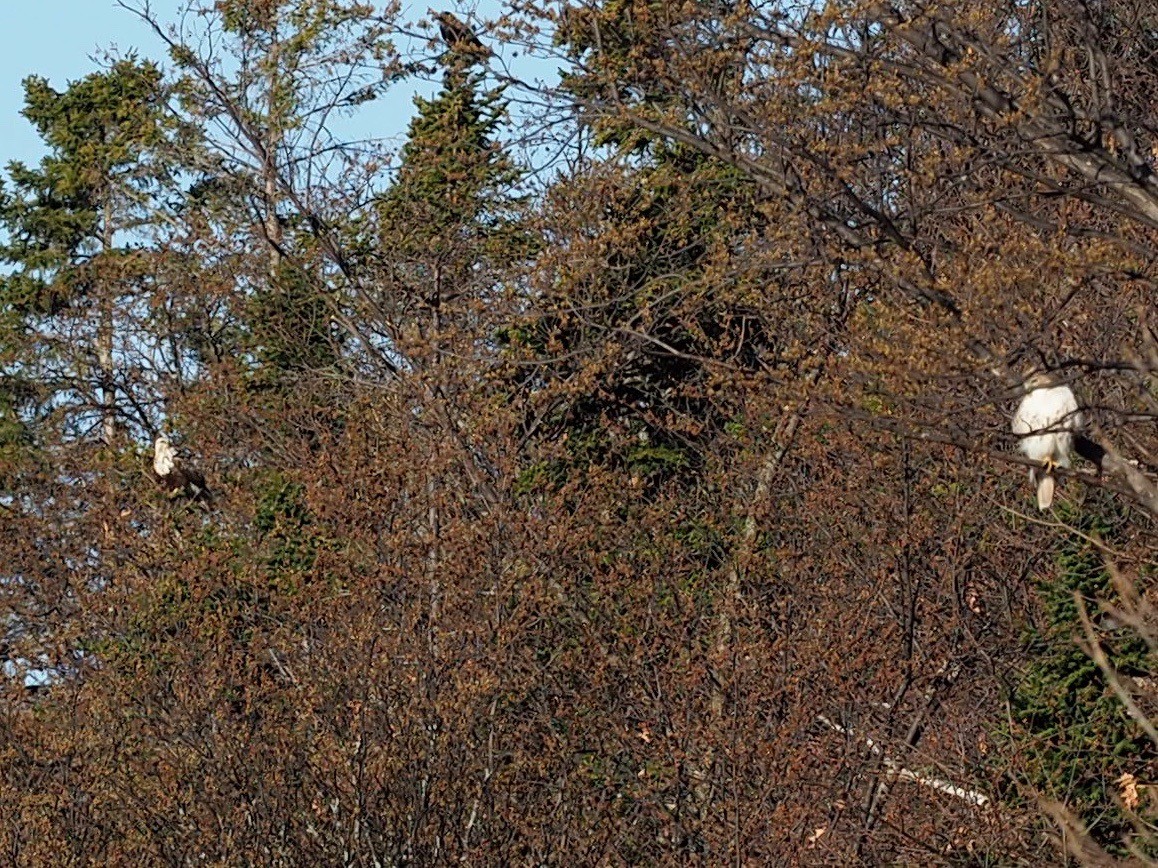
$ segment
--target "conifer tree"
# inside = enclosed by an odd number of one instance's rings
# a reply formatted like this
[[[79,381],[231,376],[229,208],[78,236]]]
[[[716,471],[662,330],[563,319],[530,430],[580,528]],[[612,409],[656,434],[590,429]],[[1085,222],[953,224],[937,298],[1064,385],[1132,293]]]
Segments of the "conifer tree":
[[[1083,534],[1060,540],[1055,555],[1057,570],[1037,583],[1042,605],[1041,621],[1026,630],[1027,659],[1010,699],[1010,732],[1012,751],[1024,759],[1014,770],[1045,798],[1058,799],[1092,823],[1088,833],[1101,844],[1115,850],[1129,827],[1119,805],[1114,803],[1112,782],[1153,762],[1156,749],[1107,685],[1105,675],[1076,639],[1082,633],[1075,593],[1095,615],[1098,601],[1113,599],[1113,588],[1101,553],[1092,541],[1112,545],[1126,528],[1128,516],[1105,497],[1087,498],[1079,511],[1066,503],[1057,511]],[[1134,678],[1149,678],[1155,660],[1152,652],[1137,635],[1107,618],[1100,629],[1105,650],[1117,673]]]
[[[176,187],[166,89],[158,66],[128,57],[57,90],[37,75],[25,80],[25,117],[36,127],[48,152],[36,166],[12,161],[0,191],[0,475],[0,510],[7,533],[0,540],[0,571],[9,596],[0,646],[15,668],[32,667],[37,684],[74,672],[79,647],[97,631],[77,616],[77,588],[104,588],[122,563],[112,516],[131,517],[131,494],[143,473],[127,437],[151,431],[159,395],[151,305],[162,254],[154,244],[159,223],[172,216],[167,199]]]
[[[793,343],[767,333],[772,311],[761,310],[761,294],[771,278],[763,269],[767,223],[757,187],[732,165],[647,129],[636,116],[660,117],[676,126],[695,124],[693,112],[660,79],[637,74],[650,63],[661,64],[666,34],[679,27],[692,32],[716,14],[706,9],[617,2],[569,7],[557,16],[556,43],[577,64],[563,73],[563,89],[580,106],[611,99],[623,113],[579,111],[585,123],[579,135],[589,154],[570,175],[560,178],[545,201],[545,231],[555,242],[543,257],[535,285],[539,295],[527,320],[508,332],[513,356],[526,362],[556,357],[560,363],[531,366],[523,384],[546,395],[560,392],[553,411],[532,417],[546,442],[557,442],[565,432],[572,461],[617,466],[634,478],[672,479],[702,461],[706,445],[735,418],[744,399],[741,391],[716,388],[724,369],[747,380],[774,363],[773,343]],[[706,30],[701,53],[706,65],[718,54]]]
[[[439,93],[432,100],[418,98],[395,182],[377,204],[380,258],[390,296],[388,302],[408,335],[406,354],[417,356],[411,361],[435,361],[451,329],[465,330],[471,341],[491,318],[481,317],[484,307],[498,302],[501,272],[527,259],[534,245],[521,213],[527,199],[517,192],[522,173],[500,140],[507,109],[500,89],[485,89],[481,72],[464,70],[457,58],[452,58]]]
[[[71,434],[82,434],[96,426],[105,444],[113,444],[118,426],[128,420],[148,426],[131,373],[123,368],[127,321],[141,312],[134,307],[151,275],[145,235],[160,207],[160,194],[170,185],[172,168],[159,156],[166,139],[165,89],[157,66],[129,58],[73,83],[61,93],[35,75],[25,81],[26,117],[35,125],[50,153],[35,168],[16,161],[8,166],[8,183],[0,191],[0,225],[7,240],[0,247],[0,258],[12,268],[0,282],[0,311],[22,322],[27,334],[23,358],[11,361],[25,379],[39,382],[43,406],[70,408],[67,421]]]

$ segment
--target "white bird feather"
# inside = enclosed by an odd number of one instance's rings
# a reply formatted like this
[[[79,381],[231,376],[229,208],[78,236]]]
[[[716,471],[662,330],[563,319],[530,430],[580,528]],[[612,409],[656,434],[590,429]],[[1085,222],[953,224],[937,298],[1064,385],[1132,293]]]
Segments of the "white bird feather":
[[[1071,464],[1073,449],[1073,432],[1082,429],[1083,421],[1075,394],[1068,385],[1060,384],[1048,374],[1038,374],[1026,380],[1027,393],[1017,408],[1012,421],[1012,432],[1021,437],[1019,447],[1022,453],[1032,460],[1042,462],[1042,470],[1030,469],[1031,483],[1036,483],[1038,507],[1042,510],[1050,509],[1056,483],[1051,469],[1056,466],[1068,468]]]
[[[156,479],[166,490],[170,498],[183,495],[204,503],[212,502],[213,496],[206,484],[205,477],[191,462],[187,456],[180,455],[165,435],[159,435],[154,442],[154,452],[153,469]]]

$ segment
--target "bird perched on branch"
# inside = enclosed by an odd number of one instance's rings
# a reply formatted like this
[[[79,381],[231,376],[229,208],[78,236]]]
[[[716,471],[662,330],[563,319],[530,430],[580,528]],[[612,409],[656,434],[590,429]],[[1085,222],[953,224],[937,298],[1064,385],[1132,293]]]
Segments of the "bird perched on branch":
[[[207,505],[211,503],[213,496],[206,483],[204,475],[195,467],[187,457],[179,454],[166,436],[160,435],[154,440],[154,450],[153,471],[158,483],[170,499],[182,497]]]
[[[460,54],[484,57],[491,55],[490,50],[484,46],[470,27],[455,16],[448,12],[433,13],[434,18],[438,23],[441,37],[449,50]]]
[[[1024,386],[1027,393],[1018,406],[1012,421],[1012,431],[1021,438],[1019,446],[1022,453],[1032,460],[1042,462],[1042,468],[1030,468],[1030,484],[1035,484],[1038,506],[1043,511],[1051,508],[1055,487],[1054,469],[1058,467],[1068,468],[1071,463],[1074,444],[1074,433],[1082,428],[1084,423],[1074,391],[1051,372],[1037,372],[1026,379]]]

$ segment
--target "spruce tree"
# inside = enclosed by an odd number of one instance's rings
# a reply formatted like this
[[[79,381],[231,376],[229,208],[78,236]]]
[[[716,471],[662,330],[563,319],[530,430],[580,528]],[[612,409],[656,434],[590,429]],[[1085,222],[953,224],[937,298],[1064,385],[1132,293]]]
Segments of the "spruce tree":
[[[689,471],[701,462],[707,444],[741,413],[742,392],[717,388],[725,369],[747,380],[769,364],[768,316],[759,309],[769,277],[758,254],[766,228],[758,189],[737,168],[635,122],[634,113],[694,132],[695,108],[638,70],[662,59],[669,27],[699,27],[714,14],[708,9],[611,2],[569,9],[559,20],[556,43],[579,64],[563,75],[563,87],[579,105],[599,102],[612,94],[624,113],[596,112],[584,116],[583,136],[590,157],[554,186],[547,200],[548,233],[556,242],[540,270],[541,295],[529,320],[510,332],[513,353],[524,360],[557,357],[558,364],[533,368],[527,383],[559,390],[558,409],[539,430],[548,442],[566,438],[573,464],[613,466],[638,479],[696,481]],[[718,47],[705,37],[703,63],[714,63]]]
[[[97,428],[104,442],[112,445],[119,425],[127,420],[148,426],[140,411],[142,396],[133,393],[132,378],[122,363],[127,322],[150,277],[150,256],[145,246],[146,232],[160,206],[160,194],[171,181],[171,167],[157,157],[166,139],[165,89],[159,69],[152,63],[127,59],[73,83],[63,92],[53,89],[45,79],[34,76],[25,80],[25,117],[35,125],[49,151],[36,168],[17,161],[8,165],[8,181],[0,190],[0,258],[8,267],[0,283],[0,308],[12,328],[19,322],[26,336],[21,357],[10,359],[9,373],[39,384],[41,407],[68,408],[67,428],[74,436]]]
[[[1130,825],[1114,797],[1114,783],[1124,773],[1139,774],[1154,763],[1155,748],[1112,691],[1104,675],[1086,649],[1075,594],[1081,598],[1089,615],[1098,621],[1098,602],[1113,599],[1113,586],[1105,564],[1103,545],[1115,545],[1128,526],[1128,514],[1115,508],[1106,498],[1093,496],[1077,508],[1064,504],[1058,508],[1059,515],[1082,533],[1061,540],[1054,555],[1056,571],[1039,579],[1037,588],[1042,610],[1040,622],[1025,631],[1027,659],[1010,698],[1012,746],[1023,759],[1028,785],[1045,797],[1061,800],[1088,823],[1090,835],[1105,846],[1116,848]],[[1129,678],[1146,678],[1153,671],[1154,655],[1135,631],[1114,627],[1111,620],[1098,629],[1099,640],[1116,671]]]
[[[395,182],[376,207],[380,232],[378,246],[391,298],[387,299],[403,327],[409,346],[403,348],[413,362],[438,358],[452,329],[474,333],[482,326],[481,307],[497,298],[500,274],[511,265],[526,261],[534,246],[522,214],[527,199],[517,192],[522,173],[500,139],[508,111],[501,89],[486,89],[481,72],[463,69],[459,58],[451,58],[441,91],[432,99],[416,98],[417,113],[411,124]]]

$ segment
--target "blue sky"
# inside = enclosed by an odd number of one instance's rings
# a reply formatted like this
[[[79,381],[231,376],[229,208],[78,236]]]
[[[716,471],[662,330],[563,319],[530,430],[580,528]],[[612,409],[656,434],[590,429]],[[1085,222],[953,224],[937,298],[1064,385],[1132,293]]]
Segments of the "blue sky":
[[[14,159],[33,163],[44,153],[34,129],[19,113],[23,105],[22,79],[31,74],[43,75],[56,90],[64,90],[69,80],[75,80],[99,68],[97,56],[110,48],[121,55],[134,50],[141,56],[165,61],[164,49],[139,18],[116,5],[114,0],[40,0],[36,2],[7,1],[0,33],[0,153],[0,166]],[[368,137],[393,136],[402,133],[411,114],[415,87],[397,87],[362,113],[368,128],[352,132]],[[422,0],[406,4],[406,18],[415,19],[425,14],[428,7],[437,9],[476,8],[479,16],[495,15],[501,4],[495,0],[460,5],[444,0]],[[174,20],[177,10],[186,4],[181,0],[150,0],[152,7],[163,20]],[[418,84],[417,90],[428,93],[434,90],[433,84]]]
[[[99,68],[94,58],[100,49],[116,48],[125,53],[134,48],[143,56],[160,57],[161,51],[141,21],[113,4],[113,0],[44,0],[7,4],[0,34],[0,129],[4,130],[0,148],[0,164],[12,159],[35,160],[42,152],[38,137],[31,126],[19,113],[23,105],[22,79],[32,74],[43,75],[58,91],[65,88],[67,81],[77,79]],[[164,15],[177,8],[178,0],[152,0],[154,8]]]

